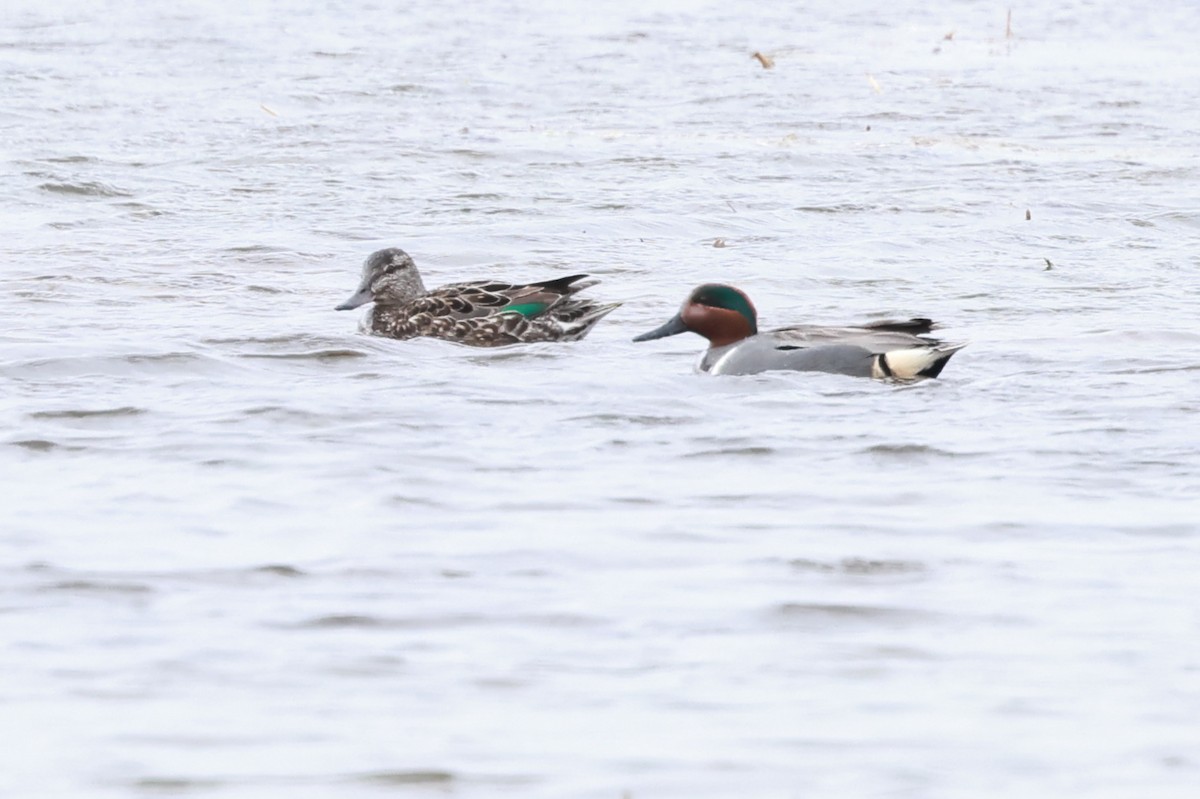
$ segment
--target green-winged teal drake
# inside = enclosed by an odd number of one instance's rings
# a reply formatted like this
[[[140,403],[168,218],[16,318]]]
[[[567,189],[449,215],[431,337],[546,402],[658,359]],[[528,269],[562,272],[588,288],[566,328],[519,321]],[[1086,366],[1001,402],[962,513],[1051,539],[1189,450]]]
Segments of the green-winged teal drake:
[[[400,248],[389,248],[372,253],[365,261],[359,289],[336,309],[349,310],[373,302],[374,307],[362,326],[370,333],[400,339],[428,336],[480,347],[500,346],[526,342],[573,341],[583,338],[599,320],[621,304],[603,304],[574,295],[598,282],[580,274],[527,284],[512,284],[495,280],[456,283],[427,291],[412,258]]]
[[[935,326],[931,319],[917,318],[900,321],[879,321],[858,326],[834,327],[803,325],[758,332],[756,310],[746,294],[730,285],[704,284],[692,291],[678,313],[661,327],[632,339],[639,342],[691,331],[708,338],[709,346],[697,368],[713,375],[743,375],[775,370],[818,371],[854,376],[907,380],[937,377],[949,359],[966,344],[949,344],[926,336]]]

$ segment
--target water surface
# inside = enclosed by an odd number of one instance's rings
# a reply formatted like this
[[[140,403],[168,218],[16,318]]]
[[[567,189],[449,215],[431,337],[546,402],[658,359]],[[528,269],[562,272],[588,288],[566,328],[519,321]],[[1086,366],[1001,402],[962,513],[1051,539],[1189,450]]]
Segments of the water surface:
[[[1113,1],[1014,9],[1008,37],[1003,7],[984,3],[867,3],[315,4],[10,4],[0,28],[3,241],[0,564],[2,794],[63,797],[684,796],[1192,796],[1200,779],[1200,498],[1200,174],[1195,145],[1200,14],[1187,2],[1135,9]],[[972,341],[938,380],[905,387],[819,374],[713,379],[692,372],[701,340],[629,341],[667,318],[694,284],[731,281],[753,296],[764,325],[928,314],[950,339]],[[407,248],[431,285],[478,277],[532,279],[587,271],[603,280],[594,295],[626,303],[582,343],[480,351],[435,341],[394,342],[357,335],[355,315],[331,311],[354,288],[362,258],[383,245]]]

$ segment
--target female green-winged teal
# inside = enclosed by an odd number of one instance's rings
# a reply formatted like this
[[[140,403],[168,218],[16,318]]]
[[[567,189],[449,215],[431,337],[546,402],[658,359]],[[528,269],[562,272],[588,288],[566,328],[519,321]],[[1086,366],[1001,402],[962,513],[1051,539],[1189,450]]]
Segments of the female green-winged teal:
[[[573,296],[599,281],[578,282],[589,276],[581,274],[528,284],[513,284],[491,280],[452,284],[427,291],[412,258],[400,248],[389,248],[372,253],[365,261],[359,290],[335,309],[350,310],[374,301],[374,306],[363,327],[371,333],[399,339],[428,336],[474,346],[487,347],[529,342],[580,340],[601,319],[621,303],[602,304]]]
[[[938,376],[950,357],[966,344],[949,344],[923,336],[936,326],[930,319],[916,318],[903,321],[880,321],[859,326],[831,327],[804,325],[758,332],[756,310],[745,293],[729,285],[705,284],[692,291],[678,314],[659,328],[632,339],[640,342],[690,331],[708,338],[710,346],[699,363],[699,370],[716,375],[743,375],[775,370],[818,371],[855,376],[907,380]]]

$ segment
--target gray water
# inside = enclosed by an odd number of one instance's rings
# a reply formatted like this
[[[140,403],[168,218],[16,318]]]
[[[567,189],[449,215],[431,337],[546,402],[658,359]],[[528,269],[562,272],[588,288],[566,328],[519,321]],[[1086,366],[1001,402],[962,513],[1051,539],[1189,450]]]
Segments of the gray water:
[[[1200,169],[1200,10],[1192,3],[1073,2],[1013,8],[1010,36],[1002,4],[938,2],[416,3],[10,3],[0,19],[2,268],[0,516],[0,795],[18,797],[850,797],[1195,797],[1200,788]],[[907,387],[812,373],[717,379],[692,371],[703,342],[693,335],[634,345],[629,338],[663,322],[696,283],[734,282],[754,298],[764,326],[928,314],[951,340],[970,340],[938,380]],[[581,343],[479,351],[431,340],[397,342],[358,335],[355,315],[331,310],[354,289],[364,256],[385,245],[407,248],[431,285],[485,277],[526,280],[587,272],[603,280],[590,294],[624,304]]]

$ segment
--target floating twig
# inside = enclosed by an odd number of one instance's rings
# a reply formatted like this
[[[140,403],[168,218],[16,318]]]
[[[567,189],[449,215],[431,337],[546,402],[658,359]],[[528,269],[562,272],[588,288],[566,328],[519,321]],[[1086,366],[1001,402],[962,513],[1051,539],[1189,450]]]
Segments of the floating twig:
[[[260,109],[267,113],[273,117],[277,117],[280,115],[278,113],[264,103],[260,103]]]
[[[756,51],[751,57],[759,61],[763,69],[770,69],[774,67],[775,63],[773,58],[761,52]]]

